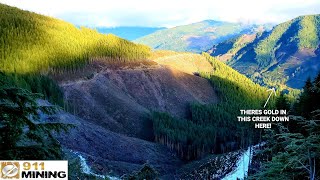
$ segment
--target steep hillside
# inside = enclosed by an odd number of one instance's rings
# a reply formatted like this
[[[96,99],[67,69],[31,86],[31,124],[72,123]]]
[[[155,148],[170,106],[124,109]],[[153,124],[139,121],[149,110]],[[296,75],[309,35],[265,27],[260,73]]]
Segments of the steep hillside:
[[[278,25],[270,32],[259,33],[254,36],[245,35],[235,39],[221,43],[209,50],[212,56],[216,56],[240,72],[248,76],[262,84],[274,85],[277,84],[285,84],[290,87],[295,88],[301,88],[306,80],[309,76],[314,77],[320,69],[319,53],[320,15],[310,15],[308,16],[302,16]]]
[[[91,122],[115,132],[146,139],[152,139],[153,134],[151,124],[147,122],[145,115],[149,112],[154,111],[163,111],[168,112],[174,116],[179,117],[186,117],[188,113],[187,110],[190,103],[198,103],[203,104],[216,103],[218,98],[214,90],[208,81],[202,78],[182,72],[172,68],[157,66],[145,68],[125,69],[108,69],[101,72],[91,79],[82,81],[66,83],[61,85],[65,95],[65,100],[70,103],[69,111],[80,117],[87,119]]]
[[[254,33],[252,34],[244,34],[234,38],[229,39],[225,41],[213,46],[212,48],[207,51],[210,55],[215,57],[219,59],[220,61],[227,62],[233,57],[234,57],[237,52],[242,48],[244,47],[249,43],[250,43],[257,38],[256,37],[260,34]]]
[[[80,118],[60,110],[59,113],[49,116],[43,116],[43,120],[50,122],[61,122],[75,125],[76,127],[70,130],[70,132],[59,135],[58,137],[65,150],[75,154],[80,155],[85,158],[92,169],[99,174],[107,175],[111,172],[115,176],[120,177],[121,175],[130,173],[139,170],[144,163],[148,163],[155,167],[157,171],[162,174],[174,174],[176,169],[182,165],[182,163],[174,153],[164,146],[151,142],[115,133],[102,127],[89,122],[85,119]],[[40,103],[49,104],[44,101]]]
[[[126,40],[117,37],[113,35],[103,35],[94,30],[83,28],[78,28],[69,23],[56,19],[21,10],[6,5],[0,4],[0,18],[1,22],[0,29],[0,45],[1,49],[0,54],[0,71],[8,73],[16,73],[20,74],[33,73],[43,73],[54,72],[63,69],[76,69],[89,62],[92,58],[99,57],[111,57],[120,59],[123,61],[132,61],[144,59],[150,54],[150,50],[147,46],[136,45]]]
[[[236,23],[221,22],[221,21],[206,20],[200,22],[187,25],[179,26],[172,28],[161,30],[136,40],[134,42],[145,44],[155,49],[169,50],[178,51],[186,51],[199,53],[200,52],[208,50],[212,45],[216,44],[225,40],[240,35],[238,34],[249,33],[259,31],[261,27],[254,25],[247,25]]]
[[[254,83],[244,76],[222,63],[212,58],[208,55],[203,55],[188,53],[179,53],[171,51],[155,51],[151,57],[158,64],[132,67],[125,66],[116,68],[107,66],[89,79],[66,81],[60,83],[65,95],[65,99],[68,103],[65,109],[102,130],[118,136],[122,143],[122,137],[129,136],[129,144],[136,142],[132,137],[148,140],[165,145],[177,154],[181,159],[191,160],[203,157],[211,153],[220,153],[229,152],[246,146],[250,143],[254,142],[260,133],[254,130],[250,124],[239,124],[236,119],[239,109],[245,108],[252,109],[261,108],[268,95],[265,89]],[[132,169],[139,167],[107,160],[110,169],[118,172],[127,165]],[[172,170],[180,167],[179,161],[175,161],[168,169],[161,169],[162,174],[172,178]],[[113,145],[111,146],[116,149],[110,150],[111,158],[120,159],[113,154],[121,154],[122,150],[118,153],[118,149]],[[79,148],[74,144],[66,143],[67,147]],[[160,169],[164,167],[152,160],[152,165],[157,165]],[[157,156],[167,155],[165,151],[160,151]],[[105,146],[97,145],[90,143],[99,149]],[[137,152],[132,152],[133,157],[139,156]],[[85,135],[87,140],[91,139],[90,135]],[[82,147],[81,152],[89,153]],[[100,156],[94,153],[94,159]],[[94,142],[95,135],[90,142]],[[269,107],[272,107],[272,100]],[[68,143],[68,138],[64,137]]]
[[[103,34],[108,34],[110,33],[120,37],[131,41],[139,38],[153,33],[159,30],[162,30],[166,28],[160,27],[129,27],[121,26],[119,27],[96,27],[97,31]]]
[[[94,63],[97,59],[101,60],[103,56],[103,63],[111,62],[114,63],[129,63],[145,60],[150,54],[150,48],[142,45],[138,45],[112,35],[103,35],[94,30],[86,28],[78,28],[69,23],[49,17],[11,7],[6,5],[0,4],[0,73],[2,78],[14,85],[28,89],[32,91],[44,94],[46,98],[53,102],[61,105],[63,100],[62,94],[57,85],[47,77],[58,75],[63,75],[67,72],[71,74],[82,69],[84,65]]]

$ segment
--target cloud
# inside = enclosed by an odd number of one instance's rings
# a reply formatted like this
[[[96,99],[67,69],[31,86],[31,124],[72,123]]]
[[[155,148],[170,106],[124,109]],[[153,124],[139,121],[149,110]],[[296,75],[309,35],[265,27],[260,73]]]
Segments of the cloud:
[[[163,0],[159,1],[149,0],[88,0],[0,0],[0,2],[27,10],[33,11],[41,14],[53,16],[73,23],[77,25],[92,26],[163,26],[170,27],[210,19],[234,22],[241,21],[261,23],[279,23],[291,19],[300,15],[320,13],[320,1],[316,0]]]

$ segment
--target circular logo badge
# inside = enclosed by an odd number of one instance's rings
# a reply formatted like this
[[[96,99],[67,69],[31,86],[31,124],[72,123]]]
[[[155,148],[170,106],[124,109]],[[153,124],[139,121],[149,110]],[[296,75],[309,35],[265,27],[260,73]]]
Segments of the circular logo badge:
[[[6,165],[6,166],[2,168],[2,173],[3,175],[1,176],[6,177],[15,177],[18,173],[19,172],[17,167],[16,166],[12,164],[13,165]]]

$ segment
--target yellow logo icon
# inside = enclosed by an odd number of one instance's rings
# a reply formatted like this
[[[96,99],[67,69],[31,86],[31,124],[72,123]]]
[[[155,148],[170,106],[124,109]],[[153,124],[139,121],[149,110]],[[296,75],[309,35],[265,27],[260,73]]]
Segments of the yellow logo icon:
[[[19,179],[19,175],[20,167],[19,162],[2,162],[1,165],[1,179],[11,179],[16,178],[14,179]]]

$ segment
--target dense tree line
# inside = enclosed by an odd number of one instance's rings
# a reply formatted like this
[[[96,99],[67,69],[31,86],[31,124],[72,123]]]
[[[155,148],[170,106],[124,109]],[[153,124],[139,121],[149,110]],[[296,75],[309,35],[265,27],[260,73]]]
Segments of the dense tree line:
[[[201,76],[208,79],[216,90],[220,99],[220,103],[207,105],[197,104],[191,104],[189,108],[190,113],[190,117],[186,119],[178,119],[164,113],[153,113],[152,116],[155,138],[156,141],[166,145],[172,149],[175,149],[181,157],[188,160],[197,158],[209,153],[222,153],[245,147],[260,140],[260,130],[255,130],[252,123],[237,122],[237,118],[240,114],[239,109],[261,109],[269,94],[266,91],[267,89],[261,87],[218,60],[213,58],[207,54],[203,54],[214,68],[211,73],[200,73]],[[273,98],[269,104],[269,108],[274,107],[275,102]]]
[[[191,160],[202,156],[208,152],[212,151],[215,140],[216,139],[207,137],[214,137],[215,133],[215,129],[209,126],[198,125],[186,119],[178,119],[173,117],[166,113],[153,112],[152,117],[155,137],[155,141],[164,144],[173,150],[176,150],[177,154],[182,158],[186,160]]]
[[[251,175],[251,179],[307,179],[314,180],[320,178],[320,163],[320,102],[320,72],[314,81],[308,79],[300,96],[296,102],[291,107],[291,118],[290,123],[284,124],[278,124],[276,128],[268,131],[265,138],[266,148],[258,154],[258,160],[262,162],[262,166],[258,171],[258,172]],[[282,106],[284,105],[288,107],[288,102],[284,95],[277,105]]]
[[[15,73],[4,73],[0,72],[0,86],[8,86],[12,87],[13,86],[22,88],[34,93],[39,93],[43,95],[43,98],[48,100],[52,103],[62,106],[64,104],[63,101],[63,94],[60,88],[52,79],[47,76],[38,74],[23,74],[23,75]]]

